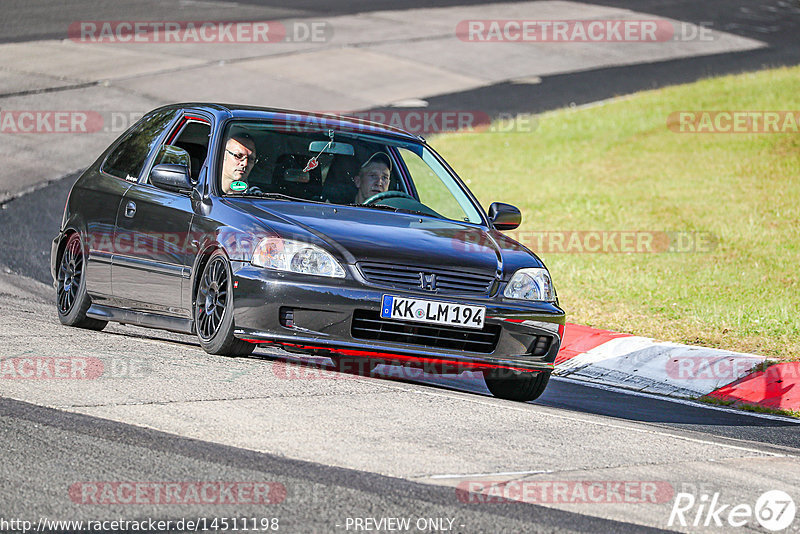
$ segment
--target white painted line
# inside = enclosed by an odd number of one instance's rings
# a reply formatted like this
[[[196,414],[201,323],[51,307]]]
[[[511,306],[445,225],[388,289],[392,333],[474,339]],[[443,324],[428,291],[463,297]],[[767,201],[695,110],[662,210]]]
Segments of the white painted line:
[[[538,76],[530,76],[526,77],[518,78],[510,80],[510,83],[515,84],[521,84],[536,85],[542,83],[542,78]]]
[[[522,471],[504,472],[486,473],[464,474],[451,474],[433,475],[425,477],[421,477],[419,478],[441,479],[483,477],[502,476],[525,475],[554,473],[552,470],[537,470],[533,471]]]
[[[426,100],[413,98],[409,98],[393,102],[389,104],[390,107],[403,108],[410,108],[427,107],[430,103]]]

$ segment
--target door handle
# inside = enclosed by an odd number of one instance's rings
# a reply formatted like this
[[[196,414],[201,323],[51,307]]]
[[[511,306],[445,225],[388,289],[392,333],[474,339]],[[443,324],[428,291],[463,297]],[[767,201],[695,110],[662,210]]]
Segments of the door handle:
[[[126,204],[125,211],[125,217],[130,218],[131,218],[135,215],[136,209],[136,205],[134,202],[130,201]]]

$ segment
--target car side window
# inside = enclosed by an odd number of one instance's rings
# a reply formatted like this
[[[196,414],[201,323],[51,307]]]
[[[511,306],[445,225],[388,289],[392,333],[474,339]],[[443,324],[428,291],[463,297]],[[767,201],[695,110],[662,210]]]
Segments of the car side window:
[[[172,141],[169,145],[164,145],[161,150],[163,151],[170,146],[188,157],[189,161],[186,165],[189,170],[192,180],[196,182],[199,178],[201,169],[206,160],[208,153],[208,147],[211,131],[211,125],[205,122],[201,122],[197,120],[187,120],[180,128]],[[184,164],[180,158],[176,161],[159,157],[154,164],[165,163],[171,163]]]
[[[443,181],[441,176],[446,176],[446,172],[430,153],[426,151],[419,155],[404,148],[399,148],[398,150],[409,173],[419,196],[419,201],[428,206],[436,206],[436,211],[446,217],[453,220],[480,223],[481,219],[479,215],[466,197],[463,191],[459,189],[453,180]]]
[[[119,178],[132,181],[137,180],[141,172],[145,162],[152,149],[174,115],[176,110],[169,109],[156,112],[146,116],[138,123],[132,129],[105,160],[102,166],[102,171]]]

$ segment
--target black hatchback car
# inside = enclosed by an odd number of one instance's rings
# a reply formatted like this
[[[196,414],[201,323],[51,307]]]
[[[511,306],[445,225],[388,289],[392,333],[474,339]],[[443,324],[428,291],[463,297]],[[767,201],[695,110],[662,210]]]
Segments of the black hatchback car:
[[[269,109],[208,104],[184,104],[162,107],[147,114],[119,138],[79,177],[68,197],[60,230],[52,244],[51,262],[62,324],[100,330],[110,321],[194,334],[208,353],[233,356],[250,354],[257,345],[273,344],[289,350],[329,356],[337,363],[359,361],[371,369],[379,362],[483,372],[489,390],[498,397],[531,401],[545,390],[563,335],[565,320],[547,269],[534,253],[500,232],[520,225],[521,212],[509,204],[493,203],[486,213],[454,171],[423,139],[388,126],[342,117]]]

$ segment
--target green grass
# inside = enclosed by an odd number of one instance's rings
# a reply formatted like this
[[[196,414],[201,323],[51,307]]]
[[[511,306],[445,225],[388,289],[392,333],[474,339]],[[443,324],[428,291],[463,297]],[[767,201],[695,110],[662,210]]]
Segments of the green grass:
[[[736,402],[733,400],[719,399],[719,398],[703,395],[705,396],[698,397],[691,399],[697,401],[712,405],[721,406],[731,406]]]
[[[763,406],[752,404],[744,404],[737,406],[740,410],[748,411],[758,413],[763,413],[797,418],[800,417],[800,411],[793,410],[775,409]]]
[[[751,412],[778,415],[797,418],[800,418],[800,411],[793,410],[777,409],[755,404],[743,403],[733,400],[721,399],[705,395],[692,399],[697,401],[712,405],[729,407]]]
[[[717,245],[704,252],[668,253],[556,253],[545,251],[540,254],[550,270],[569,321],[672,341],[762,354],[783,362],[800,358],[800,134],[684,134],[668,130],[667,118],[672,112],[690,110],[800,110],[800,68],[795,67],[710,79],[691,84],[640,93],[593,107],[561,110],[540,115],[535,131],[524,133],[447,134],[436,137],[431,142],[469,184],[484,206],[496,200],[519,206],[525,218],[516,236],[545,231],[605,231],[699,232],[713,235]]]

